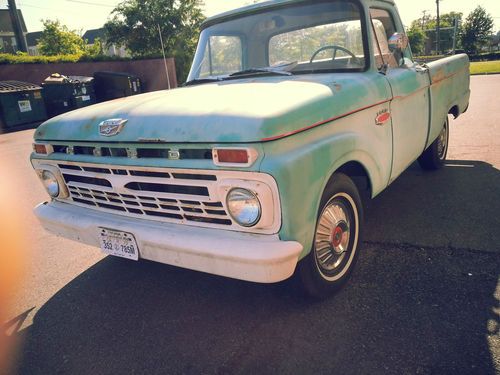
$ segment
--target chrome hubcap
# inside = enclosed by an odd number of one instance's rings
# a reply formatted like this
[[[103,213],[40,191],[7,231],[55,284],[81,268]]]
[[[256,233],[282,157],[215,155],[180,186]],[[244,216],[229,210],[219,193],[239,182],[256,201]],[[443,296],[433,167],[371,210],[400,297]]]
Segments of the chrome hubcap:
[[[350,219],[346,205],[340,200],[335,199],[327,205],[323,211],[319,219],[315,239],[315,247],[314,247],[317,263],[321,271],[329,273],[338,269],[348,255],[350,236],[351,236],[350,229]]]
[[[438,155],[440,159],[440,160],[444,160],[446,156],[448,143],[448,126],[447,122],[446,122],[438,138],[438,146],[437,144],[438,150]]]

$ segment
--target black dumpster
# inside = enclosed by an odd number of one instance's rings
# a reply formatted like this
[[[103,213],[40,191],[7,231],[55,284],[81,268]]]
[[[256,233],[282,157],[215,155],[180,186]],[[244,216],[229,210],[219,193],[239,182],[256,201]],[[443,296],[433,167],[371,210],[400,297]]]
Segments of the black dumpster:
[[[42,85],[44,89],[44,96],[47,112],[50,117],[72,110],[90,105],[96,103],[96,98],[94,88],[94,81],[93,77],[75,76],[66,76],[56,73],[45,79]]]
[[[0,81],[0,133],[7,131],[19,126],[39,123],[47,119],[46,112],[42,95],[42,87],[34,84],[18,81]]]
[[[129,73],[113,72],[94,72],[94,81],[97,100],[100,102],[133,95],[140,94],[142,91],[140,78]]]

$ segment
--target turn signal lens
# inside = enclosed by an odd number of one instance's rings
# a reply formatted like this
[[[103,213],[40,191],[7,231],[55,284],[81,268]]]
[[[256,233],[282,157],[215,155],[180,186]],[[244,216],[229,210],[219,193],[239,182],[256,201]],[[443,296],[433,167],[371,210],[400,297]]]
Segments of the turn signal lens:
[[[246,149],[215,149],[214,152],[214,156],[217,160],[220,163],[243,164],[249,164],[249,157],[248,153]]]
[[[40,154],[48,155],[48,150],[46,145],[44,144],[39,144],[35,143],[34,145],[33,143],[33,149],[35,153]]]

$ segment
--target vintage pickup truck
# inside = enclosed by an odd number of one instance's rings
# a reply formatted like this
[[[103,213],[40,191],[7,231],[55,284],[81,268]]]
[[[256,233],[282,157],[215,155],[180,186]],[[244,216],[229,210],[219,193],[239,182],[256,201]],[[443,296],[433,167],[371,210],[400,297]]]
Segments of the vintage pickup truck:
[[[135,260],[146,259],[232,278],[264,283],[280,282],[295,274],[309,294],[323,298],[339,288],[349,278],[359,252],[363,227],[363,197],[375,197],[417,159],[424,169],[438,169],[446,158],[449,134],[448,116],[458,117],[467,109],[469,101],[469,62],[466,55],[457,55],[421,66],[414,60],[393,0],[275,0],[239,9],[205,20],[188,80],[182,88],[120,99],[70,112],[47,121],[36,130],[32,164],[52,199],[34,209],[44,228],[58,235],[102,248],[103,252]]]

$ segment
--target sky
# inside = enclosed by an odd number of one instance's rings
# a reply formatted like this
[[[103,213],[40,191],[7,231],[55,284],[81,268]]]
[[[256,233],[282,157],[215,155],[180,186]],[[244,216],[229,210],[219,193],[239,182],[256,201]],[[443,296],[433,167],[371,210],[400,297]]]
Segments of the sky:
[[[22,10],[29,32],[42,30],[41,19],[58,19],[71,29],[84,32],[89,29],[100,28],[106,21],[109,14],[117,4],[121,2],[120,0],[16,0],[17,7]],[[442,0],[440,7],[443,14],[452,11],[464,12],[465,16],[478,5],[482,6],[495,18],[495,31],[500,31],[500,0],[480,0],[476,1],[466,0]],[[403,21],[407,26],[415,19],[419,18],[424,10],[436,15],[436,0],[396,0]],[[253,1],[247,0],[205,0],[205,15],[210,16],[245,5]],[[0,9],[7,8],[7,0],[0,0]]]

